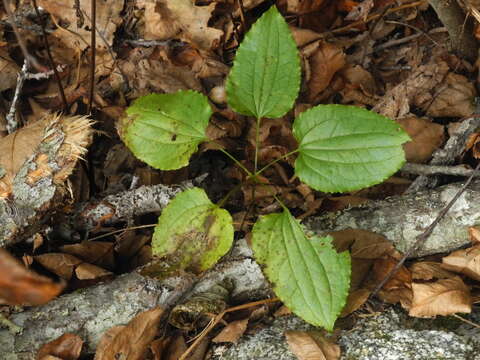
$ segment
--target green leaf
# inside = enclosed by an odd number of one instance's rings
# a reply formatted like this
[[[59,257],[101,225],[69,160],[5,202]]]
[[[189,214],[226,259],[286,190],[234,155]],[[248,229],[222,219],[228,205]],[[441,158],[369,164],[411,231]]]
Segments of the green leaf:
[[[187,165],[192,154],[196,152],[199,144],[208,139],[205,133],[212,111],[206,97],[199,93],[192,91],[180,91],[172,94],[150,94],[137,99],[126,111],[127,117],[123,119],[120,132],[122,139],[135,156],[155,168],[163,170],[171,170],[180,168]]]
[[[401,144],[409,140],[408,136],[398,124],[383,116],[367,110],[353,106],[335,105],[319,105],[299,115],[293,125],[293,133],[299,143],[299,154],[295,163],[295,172],[302,181],[317,190],[325,192],[342,192],[355,190],[370,186],[381,182],[397,171],[405,162],[404,154]]]
[[[275,6],[272,6],[252,27],[237,50],[235,61],[227,80],[226,87],[228,103],[236,112],[249,116],[254,116],[258,119],[265,117],[276,118],[283,116],[287,111],[291,109],[299,91],[300,83],[300,62],[296,46],[287,24]]]
[[[174,260],[174,265],[179,268],[199,273],[206,270],[215,264],[232,246],[234,232],[232,219],[229,213],[211,202],[205,192],[199,188],[192,188],[181,193],[174,198],[162,212],[154,232],[152,243],[152,254],[159,257],[166,257],[170,260]]]
[[[348,251],[338,254],[331,245],[331,237],[321,238],[317,237],[307,238],[297,220],[285,208],[283,213],[269,215],[261,217],[254,226],[252,235],[252,246],[257,262],[265,266],[264,271],[267,277],[273,284],[275,293],[290,310],[308,322],[316,326],[321,326],[331,331],[337,318],[346,302],[349,288],[350,274],[350,258]]]

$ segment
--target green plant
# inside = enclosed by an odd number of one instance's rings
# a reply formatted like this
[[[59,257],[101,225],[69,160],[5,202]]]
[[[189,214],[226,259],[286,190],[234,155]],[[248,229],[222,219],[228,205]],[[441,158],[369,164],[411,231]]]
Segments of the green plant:
[[[314,189],[326,192],[341,192],[355,190],[381,182],[401,167],[404,161],[402,146],[409,138],[399,125],[385,117],[358,107],[336,105],[319,105],[303,113],[294,120],[293,133],[299,144],[298,149],[282,158],[297,154],[295,173],[304,182]],[[350,282],[350,258],[348,252],[337,253],[331,243],[331,237],[307,236],[299,223],[282,203],[283,212],[260,217],[253,228],[252,245],[255,256],[278,296],[292,311],[310,323],[331,330],[337,317],[345,304]],[[276,8],[272,7],[254,24],[237,51],[235,61],[226,83],[228,103],[239,114],[255,117],[257,138],[254,169],[252,173],[230,154],[223,150],[254,181],[270,164],[258,169],[259,130],[262,118],[279,118],[292,108],[299,91],[301,78],[300,62],[297,48],[286,23]],[[164,170],[177,169],[186,165],[200,143],[210,141],[204,133],[212,112],[206,96],[192,91],[182,91],[172,94],[151,94],[138,99],[128,108],[121,130],[122,139],[137,157],[156,168]],[[173,261],[175,266],[198,272],[204,271],[220,259],[233,244],[232,218],[227,211],[212,203],[202,189],[194,188],[181,193],[163,211],[153,236],[153,253]]]

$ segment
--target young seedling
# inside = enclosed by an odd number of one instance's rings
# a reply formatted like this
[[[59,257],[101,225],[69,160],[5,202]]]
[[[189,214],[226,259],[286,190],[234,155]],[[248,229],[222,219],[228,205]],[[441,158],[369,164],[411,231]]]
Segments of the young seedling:
[[[358,107],[338,105],[318,105],[298,116],[293,123],[293,133],[299,144],[298,148],[284,158],[296,153],[295,172],[299,179],[314,189],[325,192],[342,192],[356,190],[382,182],[400,168],[405,161],[402,146],[409,138],[397,123],[385,117]],[[252,229],[252,245],[256,260],[261,265],[277,296],[296,314],[311,324],[331,330],[346,301],[350,280],[350,257],[348,252],[337,253],[332,245],[330,237],[307,236],[302,227],[282,203],[283,212],[260,217]],[[256,147],[253,173],[247,169],[235,157],[223,150],[253,181],[271,164],[258,169],[259,131],[262,118],[281,118],[292,108],[299,91],[301,78],[300,60],[296,46],[286,23],[276,7],[272,7],[254,24],[237,51],[235,61],[226,83],[228,105],[237,112],[256,119]],[[192,91],[181,91],[173,94],[152,94],[137,99],[128,109],[120,131],[123,140],[137,157],[157,169],[166,170],[177,169],[187,165],[192,154],[196,152],[199,144],[210,141],[206,135],[206,130],[212,111],[207,98],[202,94]],[[178,195],[161,214],[153,236],[152,245],[154,255],[174,260],[176,267],[201,273],[216,263],[232,246],[234,232],[230,213],[211,202],[202,189],[193,188]]]

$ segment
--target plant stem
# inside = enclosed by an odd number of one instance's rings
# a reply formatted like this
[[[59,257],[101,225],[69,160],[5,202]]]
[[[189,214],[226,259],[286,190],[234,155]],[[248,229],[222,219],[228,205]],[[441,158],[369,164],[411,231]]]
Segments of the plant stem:
[[[258,171],[257,170],[254,174],[254,176],[256,176],[260,174],[271,166],[279,161],[288,157],[298,152],[300,150],[296,149],[274,160],[268,164],[266,165]]]
[[[238,191],[243,184],[243,183],[239,182],[241,183],[238,184],[229,191],[217,204],[218,207],[223,207],[223,206],[226,202],[231,196],[232,195],[237,191]]]
[[[258,118],[256,120],[256,132],[255,149],[254,168],[254,173],[257,174],[258,156],[259,149],[260,145],[259,142],[259,138],[260,124],[261,120],[262,119]]]
[[[243,164],[227,151],[220,147],[222,146],[218,144],[213,141],[212,142],[219,146],[219,150],[222,152],[233,161],[250,177],[254,176],[253,175]]]

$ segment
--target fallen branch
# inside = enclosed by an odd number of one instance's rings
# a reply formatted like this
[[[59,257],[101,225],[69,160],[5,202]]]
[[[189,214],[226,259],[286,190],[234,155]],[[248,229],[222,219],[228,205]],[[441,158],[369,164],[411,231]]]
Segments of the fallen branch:
[[[351,228],[357,228],[377,232],[393,242],[396,248],[404,253],[413,246],[417,238],[437,217],[440,211],[445,208],[450,201],[463,185],[462,183],[453,183],[436,189],[405,195],[393,197],[380,201],[369,202],[364,205],[333,214],[307,219],[306,226],[320,234]],[[480,180],[475,180],[466,190],[424,243],[410,255],[411,258],[449,251],[465,245],[469,243],[468,227],[476,225],[480,222]]]
[[[168,310],[181,299],[187,299],[205,291],[229,279],[234,285],[230,297],[232,303],[241,303],[258,299],[264,299],[270,296],[271,290],[259,267],[248,255],[249,250],[244,240],[237,245],[230,257],[212,269],[193,287],[197,279],[192,275],[185,273],[159,281],[134,273],[122,276],[109,283],[101,284],[62,296],[43,306],[30,309],[24,312],[12,315],[9,320],[25,329],[20,335],[16,335],[5,329],[0,329],[0,347],[3,358],[14,360],[34,359],[35,352],[41,345],[50,341],[67,332],[78,334],[86,343],[86,353],[94,354],[97,343],[104,332],[114,326],[128,323],[138,313],[159,306]]]
[[[175,185],[169,186],[161,184],[149,186],[142,186],[136,189],[130,190],[107,196],[103,199],[81,204],[72,217],[73,227],[79,230],[88,231],[102,225],[108,225],[113,224],[131,219],[136,216],[154,212],[159,212],[180,192],[193,186],[192,181],[188,181],[179,185]]]
[[[439,212],[437,216],[433,221],[421,234],[416,237],[415,241],[407,250],[404,254],[400,261],[394,266],[376,287],[375,287],[370,296],[375,296],[386,283],[390,280],[392,276],[396,274],[406,261],[418,248],[422,246],[449,211],[455,204],[465,191],[473,179],[475,173],[473,173],[467,180],[443,209]],[[480,165],[480,161],[476,167],[474,171],[478,172]]]
[[[461,155],[464,152],[466,143],[471,134],[473,134],[480,126],[480,116],[475,115],[462,121],[454,133],[450,137],[442,149],[436,150],[433,155],[429,165],[452,165]],[[440,179],[438,176],[434,177],[430,177],[422,175],[416,178],[407,191],[407,193],[416,193],[417,191],[434,188],[439,185]],[[478,111],[478,104],[477,106],[477,113]]]
[[[25,60],[23,65],[17,77],[17,82],[13,99],[8,113],[6,117],[7,124],[6,127],[8,134],[13,133],[17,129],[18,125],[16,118],[16,111],[17,105],[20,95],[22,89],[28,73],[28,62]]]
[[[472,169],[461,165],[455,166],[449,166],[433,165],[425,164],[407,163],[402,167],[401,171],[407,173],[411,174],[427,176],[438,175],[443,175],[456,176],[469,177],[473,175],[473,177],[480,177],[480,173],[476,172]]]

